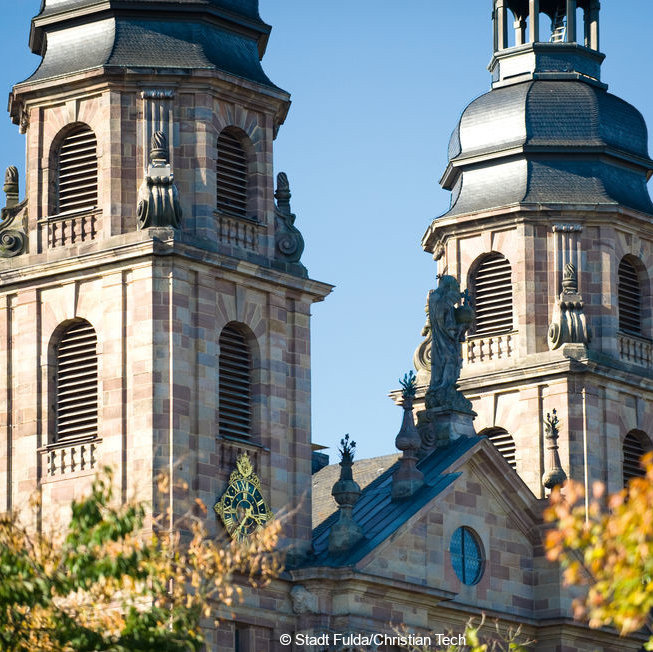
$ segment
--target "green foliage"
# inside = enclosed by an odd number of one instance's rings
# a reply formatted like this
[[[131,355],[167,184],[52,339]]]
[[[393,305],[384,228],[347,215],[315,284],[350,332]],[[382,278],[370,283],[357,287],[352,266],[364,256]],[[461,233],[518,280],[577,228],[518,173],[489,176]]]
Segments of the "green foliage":
[[[32,531],[21,525],[16,513],[0,517],[0,649],[7,652],[82,652],[96,650],[155,652],[187,652],[201,649],[203,637],[199,624],[218,605],[230,605],[239,597],[240,589],[232,580],[234,573],[249,575],[252,580],[265,582],[281,570],[274,552],[280,525],[274,524],[242,545],[209,539],[200,519],[189,518],[185,525],[191,532],[191,538],[183,544],[178,534],[143,532],[146,514],[143,503],[114,506],[111,470],[107,469],[94,480],[89,496],[71,503],[72,516],[66,532],[60,537]]]

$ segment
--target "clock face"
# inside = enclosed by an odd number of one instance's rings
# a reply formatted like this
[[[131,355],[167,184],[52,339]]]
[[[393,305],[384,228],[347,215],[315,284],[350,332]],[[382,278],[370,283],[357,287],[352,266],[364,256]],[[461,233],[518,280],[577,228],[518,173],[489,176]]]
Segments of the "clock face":
[[[237,479],[229,484],[220,501],[216,504],[215,509],[222,519],[227,530],[231,537],[239,541],[244,541],[250,535],[265,525],[271,516],[264,499],[256,484],[247,479]]]

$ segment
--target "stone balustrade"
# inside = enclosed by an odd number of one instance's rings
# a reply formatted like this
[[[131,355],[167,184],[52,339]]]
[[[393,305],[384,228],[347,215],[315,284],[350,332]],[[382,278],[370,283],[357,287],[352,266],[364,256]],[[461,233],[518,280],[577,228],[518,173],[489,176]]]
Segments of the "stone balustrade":
[[[618,349],[620,357],[623,361],[650,369],[653,365],[653,341],[646,338],[620,332],[618,335]]]
[[[53,216],[39,222],[42,235],[46,236],[40,240],[46,242],[49,249],[95,240],[101,230],[101,211],[86,211]]]
[[[50,445],[40,450],[42,469],[42,476],[43,480],[59,478],[63,476],[67,477],[91,472],[97,467],[100,439],[87,441],[66,443],[65,441]]]
[[[232,216],[218,211],[216,215],[218,222],[218,239],[223,244],[237,247],[254,252],[259,252],[259,243],[258,238],[261,225],[256,222],[239,217]]]
[[[490,334],[483,336],[469,336],[462,346],[463,361],[463,365],[491,362],[507,359],[513,357],[516,344],[516,332],[511,332],[500,334]]]

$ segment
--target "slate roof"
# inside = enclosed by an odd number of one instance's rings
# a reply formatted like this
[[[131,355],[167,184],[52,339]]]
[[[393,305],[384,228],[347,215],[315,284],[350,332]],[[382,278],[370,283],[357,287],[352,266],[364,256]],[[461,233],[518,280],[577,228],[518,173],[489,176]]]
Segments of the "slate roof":
[[[354,565],[395,532],[423,507],[431,501],[454,481],[461,473],[447,473],[446,470],[458,459],[480,443],[485,437],[462,437],[435,451],[419,462],[418,466],[425,475],[425,485],[416,492],[409,500],[393,501],[391,497],[392,476],[399,463],[392,465],[368,485],[362,488],[362,493],[353,509],[353,517],[362,528],[365,534],[364,539],[346,552],[333,555],[328,552],[328,539],[331,526],[338,520],[339,514],[335,512],[313,529],[313,544],[314,556],[305,562],[309,566],[349,566]],[[372,468],[388,461],[389,456],[381,458],[374,458],[355,462],[353,468],[356,479],[356,466],[361,465]],[[321,490],[326,491],[324,485]]]
[[[159,5],[164,5],[167,3],[179,5],[201,4],[210,5],[231,11],[253,19],[260,19],[258,4],[258,0],[127,0],[133,5],[150,3],[155,2]],[[90,6],[107,1],[105,0],[42,0],[41,8],[38,15],[41,16],[49,16],[57,13]]]
[[[104,67],[186,70],[191,69],[221,70],[242,78],[269,86],[275,87],[265,74],[260,63],[270,29],[259,17],[257,0],[45,0],[40,13],[33,21],[31,43],[33,49],[40,54],[42,46],[47,45],[41,64],[27,81],[34,82]],[[75,18],[74,10],[88,9]]]
[[[518,203],[619,204],[653,214],[653,207],[646,186],[648,172],[653,169],[653,161],[649,158],[647,128],[642,115],[631,105],[596,85],[574,80],[536,80],[497,88],[476,99],[465,110],[449,142],[449,167],[442,184],[452,191],[451,207],[447,216]]]
[[[333,464],[325,467],[313,475],[312,508],[313,527],[316,527],[336,511],[337,505],[331,494],[332,489],[340,474],[340,464]],[[354,479],[362,489],[368,485],[396,462],[400,455],[396,453],[385,456],[356,460],[352,468]]]

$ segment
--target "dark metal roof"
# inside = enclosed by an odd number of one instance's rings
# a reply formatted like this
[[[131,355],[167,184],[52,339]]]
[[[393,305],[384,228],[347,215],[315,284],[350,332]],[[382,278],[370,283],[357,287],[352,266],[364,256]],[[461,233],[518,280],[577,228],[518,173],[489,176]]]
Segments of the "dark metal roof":
[[[210,69],[221,70],[264,85],[274,86],[263,71],[260,63],[270,29],[259,17],[257,0],[45,0],[40,13],[32,22],[31,48],[44,56],[40,66],[27,81],[32,82],[68,75],[104,66],[108,67],[186,70],[191,69]]]
[[[450,140],[449,151],[450,164],[443,180],[443,187],[453,190],[450,215],[486,209],[519,202],[570,203],[584,204],[617,203],[653,214],[653,207],[646,188],[647,176],[653,168],[653,161],[649,158],[647,129],[642,115],[631,105],[596,85],[572,80],[536,80],[495,89],[473,101],[465,110]]]
[[[181,5],[208,5],[217,7],[254,19],[260,20],[258,4],[258,0],[126,0],[133,5],[145,5],[149,3],[160,5],[170,4]],[[39,16],[48,16],[59,13],[106,3],[106,0],[42,0]]]
[[[325,467],[313,475],[312,505],[313,527],[316,527],[337,510],[337,504],[330,493],[340,474],[340,464],[332,464]],[[357,460],[352,467],[354,481],[363,487],[368,485],[397,461],[399,453],[384,456]]]
[[[339,517],[339,511],[333,514],[313,530],[313,543],[314,557],[307,561],[307,565],[332,566],[347,566],[355,564],[385,540],[454,481],[461,474],[445,472],[451,465],[474,447],[480,445],[485,438],[462,437],[436,450],[418,464],[425,477],[425,485],[408,500],[393,501],[391,497],[392,477],[399,463],[394,464],[368,485],[362,488],[362,493],[353,509],[353,517],[365,533],[365,538],[348,551],[332,556],[328,550],[328,539],[331,527]],[[384,458],[373,458],[370,462],[374,462]],[[360,462],[355,462],[354,469]]]

